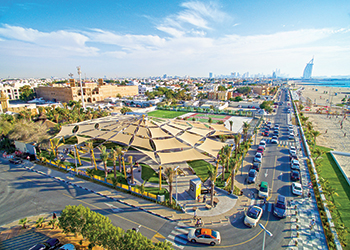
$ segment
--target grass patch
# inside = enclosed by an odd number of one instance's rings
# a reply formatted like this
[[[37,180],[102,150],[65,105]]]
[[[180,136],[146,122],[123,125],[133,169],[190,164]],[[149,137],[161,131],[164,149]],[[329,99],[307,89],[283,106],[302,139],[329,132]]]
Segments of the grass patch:
[[[327,153],[331,151],[333,151],[333,149],[331,148],[329,148],[321,146],[316,145],[315,148],[316,150],[318,148]]]
[[[227,179],[230,175],[230,172],[225,172],[224,175],[224,179],[222,182],[222,174],[219,175],[216,180],[215,185],[220,188],[224,188],[225,187],[225,183]]]
[[[161,110],[157,110],[155,111],[150,112],[146,115],[153,117],[164,118],[172,119],[185,114],[189,112],[177,111],[171,111]]]
[[[145,164],[140,164],[142,168],[141,172],[141,176],[142,180],[152,183],[159,183],[159,174],[154,171],[151,167]],[[162,179],[162,184],[163,184],[167,185],[167,181],[163,178]]]
[[[329,152],[321,156],[323,157],[319,160],[320,164],[318,173],[320,177],[329,182],[329,186],[333,188],[336,194],[331,194],[324,189],[328,201],[334,201],[335,208],[330,209],[335,225],[339,227],[342,222],[345,228],[350,228],[350,213],[349,215],[350,207],[350,188],[346,180],[339,169]],[[350,249],[350,236],[349,234],[344,237],[346,246],[344,249]]]
[[[65,140],[64,144],[69,144],[73,145],[78,143],[77,138],[76,136],[72,136],[66,139]]]
[[[208,172],[212,165],[207,162],[203,160],[197,160],[193,161],[187,162],[192,168],[195,172],[197,176],[201,179],[202,182],[205,182],[209,177],[209,176]]]
[[[117,170],[117,178],[119,183],[123,184],[128,185],[127,181],[125,180],[124,175],[125,174],[121,173]],[[98,170],[93,169],[93,174],[100,177],[104,178],[105,176],[105,174],[103,170],[97,169]],[[111,179],[114,178],[114,173],[113,171],[107,175],[107,179]]]

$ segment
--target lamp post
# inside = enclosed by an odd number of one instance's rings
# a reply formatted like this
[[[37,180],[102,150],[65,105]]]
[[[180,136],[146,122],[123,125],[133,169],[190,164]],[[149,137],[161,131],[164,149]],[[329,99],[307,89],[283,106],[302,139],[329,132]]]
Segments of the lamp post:
[[[266,249],[265,248],[265,243],[266,233],[271,237],[274,235],[269,231],[260,223],[259,222],[259,226],[264,230],[264,235],[263,239],[262,250]]]
[[[83,89],[81,79],[81,67],[79,66],[77,66],[77,70],[79,75],[80,85],[81,93],[82,105],[84,110],[85,110],[85,106],[83,93]]]
[[[176,181],[176,205],[178,205],[178,198],[177,183],[177,169],[180,167],[178,166],[174,169],[176,176],[175,175]]]
[[[75,145],[76,147],[76,143],[73,147],[74,147],[74,151],[75,163],[76,171],[77,169],[77,164],[76,153],[76,149]]]

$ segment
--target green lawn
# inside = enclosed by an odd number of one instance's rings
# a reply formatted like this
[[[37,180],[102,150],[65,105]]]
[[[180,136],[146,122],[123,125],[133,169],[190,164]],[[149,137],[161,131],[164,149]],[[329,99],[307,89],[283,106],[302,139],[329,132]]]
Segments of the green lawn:
[[[209,178],[209,174],[208,173],[209,169],[212,165],[207,162],[203,160],[197,160],[193,161],[187,162],[192,168],[195,172],[198,177],[204,182]]]
[[[141,176],[142,180],[143,180],[147,182],[154,183],[159,183],[159,174],[154,171],[151,167],[145,164],[140,164],[142,168],[141,172]],[[167,185],[167,181],[163,179],[162,180],[162,184],[163,184]]]
[[[185,114],[189,112],[177,111],[171,111],[161,110],[157,110],[148,113],[148,116],[162,118],[167,118],[171,119]]]
[[[329,186],[335,189],[336,194],[334,194],[331,196],[327,195],[327,200],[333,201],[334,198],[334,203],[336,207],[331,213],[333,218],[336,225],[339,226],[339,223],[344,223],[345,228],[350,228],[350,212],[349,214],[350,208],[350,188],[346,180],[337,166],[330,153],[326,153],[321,156],[320,162],[321,164],[319,174],[320,177],[329,182]],[[346,242],[347,246],[342,249],[350,249],[350,235],[348,234],[346,238]]]

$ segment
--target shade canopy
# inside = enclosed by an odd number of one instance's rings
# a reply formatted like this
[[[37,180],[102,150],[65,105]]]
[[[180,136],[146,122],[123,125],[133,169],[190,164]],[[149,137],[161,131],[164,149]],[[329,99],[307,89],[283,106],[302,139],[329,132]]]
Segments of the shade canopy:
[[[223,146],[224,147],[227,144],[223,143],[207,138],[204,143],[197,147],[197,149],[199,149],[203,151],[208,153],[214,157],[216,157],[219,152]]]
[[[165,164],[181,162],[197,160],[209,160],[213,158],[206,156],[195,149],[192,148],[192,149],[175,152],[167,153],[158,153],[159,159],[160,157],[161,164]]]
[[[188,143],[193,146],[197,143],[204,137],[201,136],[196,134],[192,134],[188,132],[185,132],[181,135],[177,137],[179,138],[187,143]]]
[[[150,150],[154,151],[153,150],[153,149],[150,144],[150,139],[146,138],[142,138],[137,136],[134,136],[134,139],[131,145],[132,146],[144,148]]]
[[[173,149],[186,148],[191,147],[179,141],[178,139],[174,138],[170,138],[168,139],[154,139],[153,141],[156,147],[156,151],[169,150]]]

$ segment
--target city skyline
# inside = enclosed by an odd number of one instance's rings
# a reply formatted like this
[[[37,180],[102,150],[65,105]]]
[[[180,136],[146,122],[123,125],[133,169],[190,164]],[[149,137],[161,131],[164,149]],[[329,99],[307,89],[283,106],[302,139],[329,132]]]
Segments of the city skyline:
[[[350,56],[349,43],[350,5],[349,1],[310,1],[283,3],[277,0],[266,3],[255,1],[234,2],[222,1],[173,1],[159,4],[152,1],[132,1],[122,2],[106,1],[102,2],[84,1],[59,2],[51,4],[41,0],[33,2],[14,0],[0,3],[0,36],[1,78],[12,77],[67,77],[70,72],[77,78],[76,66],[81,66],[83,75],[87,77],[144,77],[162,75],[201,77],[208,77],[209,72],[219,75],[227,75],[232,72],[271,75],[276,68],[290,77],[301,77],[306,64],[314,55],[317,59],[311,75],[318,76],[349,75],[348,60]]]

